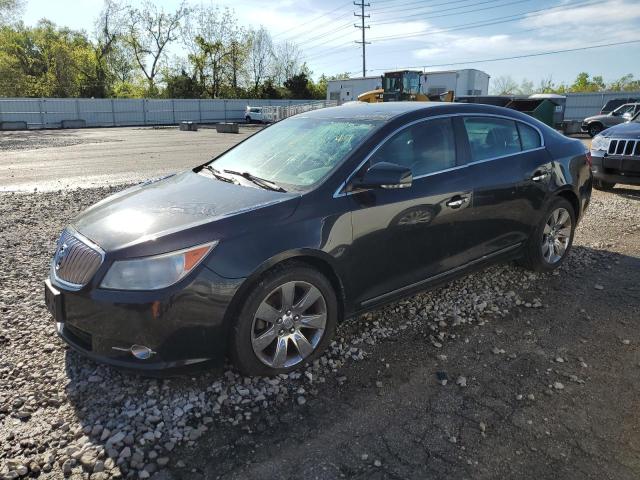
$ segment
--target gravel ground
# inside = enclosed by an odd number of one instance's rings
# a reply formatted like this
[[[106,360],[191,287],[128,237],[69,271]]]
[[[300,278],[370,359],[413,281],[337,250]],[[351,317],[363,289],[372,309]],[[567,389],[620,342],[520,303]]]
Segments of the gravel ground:
[[[58,233],[75,213],[117,189],[101,188],[52,193],[1,194],[0,321],[0,478],[38,477],[46,479],[63,478],[339,478],[640,478],[640,356],[637,324],[640,301],[640,190],[625,189],[610,193],[594,192],[593,202],[576,236],[576,245],[567,263],[552,275],[534,274],[511,265],[497,266],[342,324],[327,354],[301,373],[269,378],[242,378],[229,369],[161,380],[136,377],[89,361],[66,349],[56,336],[42,300],[42,285]]]

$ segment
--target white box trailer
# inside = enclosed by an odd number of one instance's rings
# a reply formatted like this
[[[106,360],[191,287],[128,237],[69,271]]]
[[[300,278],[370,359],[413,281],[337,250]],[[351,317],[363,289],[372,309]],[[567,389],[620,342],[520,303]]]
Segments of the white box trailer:
[[[370,77],[345,79],[343,80],[329,80],[327,87],[327,100],[332,100],[336,101],[340,104],[350,101],[355,101],[360,94],[377,89],[382,88],[382,76],[372,76]]]
[[[436,95],[441,94],[447,91],[453,90],[456,96],[481,95],[488,95],[488,88],[490,76],[485,72],[475,69],[463,69],[461,70],[442,71],[426,72],[421,79],[421,93],[428,95]]]

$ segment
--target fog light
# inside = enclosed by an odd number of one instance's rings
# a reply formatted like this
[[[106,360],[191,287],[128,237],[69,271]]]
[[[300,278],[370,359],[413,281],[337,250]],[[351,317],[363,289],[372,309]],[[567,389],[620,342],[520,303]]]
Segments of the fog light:
[[[133,345],[130,350],[133,356],[141,360],[147,360],[156,353],[149,348],[145,346],[139,345]]]
[[[129,352],[136,358],[140,360],[147,360],[157,353],[145,346],[136,344],[128,348],[116,347],[112,347],[113,350],[121,351],[125,352]]]

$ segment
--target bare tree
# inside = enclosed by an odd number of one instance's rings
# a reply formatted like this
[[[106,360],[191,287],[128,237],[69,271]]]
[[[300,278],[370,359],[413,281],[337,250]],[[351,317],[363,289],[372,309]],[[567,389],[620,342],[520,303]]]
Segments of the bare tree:
[[[550,76],[541,79],[537,88],[536,89],[536,93],[549,93],[553,92],[555,88],[553,80],[551,75],[548,75]]]
[[[286,41],[275,45],[273,51],[272,72],[272,76],[275,84],[279,85],[283,85],[285,81],[300,73],[301,69],[301,60],[302,54],[300,49],[296,44]]]
[[[250,44],[248,54],[248,67],[251,87],[255,93],[260,85],[267,77],[270,71],[273,53],[273,43],[270,35],[264,27],[260,27],[260,29],[251,32],[250,37]]]
[[[102,97],[106,96],[109,71],[109,59],[113,57],[112,54],[116,48],[116,44],[118,40],[122,36],[124,23],[123,20],[126,9],[118,0],[105,0],[103,8],[100,12],[95,24],[95,29],[94,33],[95,41],[94,51],[95,59],[95,84],[93,88],[93,96]]]
[[[189,14],[181,29],[182,40],[189,53],[189,58],[194,70],[194,75],[210,95],[215,98],[219,96],[222,83],[227,77],[230,57],[237,56],[238,47],[234,43],[238,34],[239,28],[233,11],[227,8],[222,10],[218,7],[206,6],[200,6],[192,10]]]
[[[501,95],[512,95],[518,93],[518,84],[511,76],[507,75],[498,77],[493,81],[493,86],[492,90],[494,94]]]
[[[141,9],[133,8],[129,10],[126,40],[133,52],[135,60],[148,82],[150,91],[155,90],[155,80],[160,70],[160,63],[166,53],[165,49],[168,44],[178,39],[180,23],[189,11],[184,0],[173,13],[166,13],[163,8],[158,8],[152,1],[146,0],[143,4]]]

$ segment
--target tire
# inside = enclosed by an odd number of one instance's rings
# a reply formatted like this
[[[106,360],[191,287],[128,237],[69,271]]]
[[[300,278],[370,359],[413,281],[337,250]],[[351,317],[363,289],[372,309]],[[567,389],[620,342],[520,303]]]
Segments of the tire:
[[[593,123],[588,126],[588,133],[592,138],[599,134],[603,129],[602,125],[598,123]]]
[[[246,116],[245,119],[245,123],[250,124],[251,122],[251,118],[250,116]]]
[[[303,366],[321,354],[333,337],[338,320],[338,304],[336,294],[329,280],[318,271],[302,263],[294,262],[287,262],[266,273],[251,289],[245,299],[231,334],[230,356],[234,365],[242,374],[250,376],[256,375],[269,376],[289,372]],[[285,302],[285,295],[292,297],[293,301]],[[310,299],[306,306],[301,300],[305,298]],[[316,295],[320,295],[316,300],[312,301]]]
[[[593,182],[593,186],[596,190],[605,191],[609,191],[613,189],[615,185],[615,183],[606,182],[601,180],[596,179],[595,178]]]
[[[548,272],[556,269],[563,263],[572,246],[576,223],[576,214],[573,207],[569,201],[561,197],[557,197],[552,200],[530,238],[525,246],[525,251],[519,263],[530,270],[541,272]],[[548,223],[555,223],[552,217],[557,211],[562,216],[557,218],[557,223],[564,219],[564,210],[571,224],[562,228],[551,228]],[[557,239],[559,243],[551,242],[552,238]],[[553,237],[549,235],[553,232]]]

